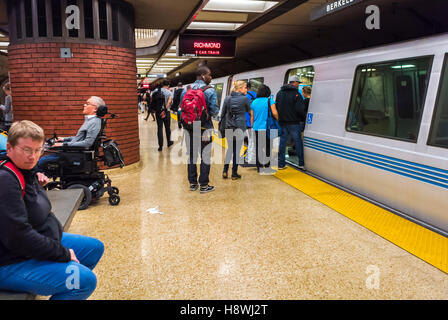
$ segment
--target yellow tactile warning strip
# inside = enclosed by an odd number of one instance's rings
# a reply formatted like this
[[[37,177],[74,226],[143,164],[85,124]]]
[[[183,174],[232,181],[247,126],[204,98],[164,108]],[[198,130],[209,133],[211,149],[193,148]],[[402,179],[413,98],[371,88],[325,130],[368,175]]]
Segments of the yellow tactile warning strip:
[[[275,176],[285,182],[316,200],[322,203],[380,236],[439,269],[448,274],[448,238],[434,232],[360,198],[292,168],[288,168],[277,172]]]

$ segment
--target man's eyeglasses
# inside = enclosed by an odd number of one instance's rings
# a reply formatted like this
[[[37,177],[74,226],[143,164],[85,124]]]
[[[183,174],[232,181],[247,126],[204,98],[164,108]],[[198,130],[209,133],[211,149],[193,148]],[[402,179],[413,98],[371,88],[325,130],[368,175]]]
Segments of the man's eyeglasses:
[[[33,149],[26,147],[16,146],[29,156],[36,155],[34,154],[41,155],[44,153],[44,149],[43,148],[39,148],[35,150],[31,150]]]

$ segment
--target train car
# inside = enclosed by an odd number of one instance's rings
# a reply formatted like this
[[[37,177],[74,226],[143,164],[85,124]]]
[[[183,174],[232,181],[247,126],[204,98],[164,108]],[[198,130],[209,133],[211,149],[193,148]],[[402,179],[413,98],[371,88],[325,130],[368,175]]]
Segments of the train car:
[[[245,80],[268,85],[274,96],[291,75],[298,75],[302,81],[302,86],[312,86],[312,92],[304,135],[305,163],[308,172],[363,197],[441,234],[448,235],[448,34],[425,38],[326,57],[302,61],[233,75],[233,80]]]
[[[222,77],[214,79],[212,79],[211,84],[214,88],[217,94],[218,102],[219,108],[220,106],[220,111],[219,116],[221,112],[225,96],[228,94],[229,88],[229,79],[231,79],[231,76],[225,76],[227,77]]]

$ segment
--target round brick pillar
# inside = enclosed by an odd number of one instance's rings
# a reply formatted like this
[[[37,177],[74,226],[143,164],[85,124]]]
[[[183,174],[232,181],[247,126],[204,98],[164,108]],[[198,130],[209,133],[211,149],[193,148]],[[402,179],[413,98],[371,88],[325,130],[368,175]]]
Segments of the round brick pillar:
[[[47,137],[51,137],[55,131],[61,137],[74,136],[84,121],[83,105],[90,96],[100,96],[106,103],[110,112],[116,114],[117,118],[108,121],[106,132],[107,137],[116,140],[123,154],[125,165],[129,165],[139,161],[139,139],[137,106],[136,59],[133,25],[133,8],[123,2],[123,7],[117,7],[116,1],[112,2],[92,0],[93,12],[93,29],[88,32],[85,22],[81,20],[81,29],[76,32],[66,30],[63,23],[61,36],[54,36],[54,23],[51,14],[47,15],[46,37],[42,36],[42,22],[38,25],[34,24],[33,37],[29,37],[30,30],[25,21],[20,21],[21,0],[14,6],[9,8],[11,35],[11,44],[8,50],[14,116],[15,120],[31,120],[43,128]],[[109,20],[100,24],[101,10],[104,9]],[[71,56],[62,57],[60,49],[70,49]],[[61,23],[65,22],[65,8],[61,7]],[[31,6],[31,12],[37,16],[39,7]],[[83,5],[88,2],[80,1],[82,18]],[[52,13],[49,7],[45,12]]]

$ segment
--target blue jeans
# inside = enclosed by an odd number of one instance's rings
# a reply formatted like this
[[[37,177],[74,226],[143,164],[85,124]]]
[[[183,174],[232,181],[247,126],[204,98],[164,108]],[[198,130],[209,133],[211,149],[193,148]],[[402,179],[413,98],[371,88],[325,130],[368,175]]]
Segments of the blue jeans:
[[[67,248],[72,249],[80,263],[72,261],[65,263],[46,261],[41,261],[32,259],[11,265],[0,267],[0,289],[5,290],[23,292],[30,292],[39,295],[47,296],[51,295],[51,300],[85,300],[94,292],[97,282],[96,276],[92,271],[100,260],[104,251],[104,246],[102,242],[96,239],[80,235],[64,233],[61,240],[62,245]]]
[[[303,143],[301,135],[301,124],[295,124],[293,125],[281,125],[281,132],[279,149],[278,160],[278,167],[281,168],[285,166],[286,164],[285,156],[286,152],[286,146],[288,135],[291,135],[295,145],[296,151],[299,161],[298,166],[304,166],[304,154]]]
[[[52,162],[56,162],[59,160],[60,156],[61,155],[56,153],[54,154],[50,154],[46,156],[41,157],[39,160],[37,165],[37,169],[41,172],[43,172],[47,163]]]

